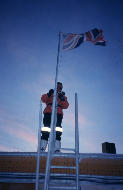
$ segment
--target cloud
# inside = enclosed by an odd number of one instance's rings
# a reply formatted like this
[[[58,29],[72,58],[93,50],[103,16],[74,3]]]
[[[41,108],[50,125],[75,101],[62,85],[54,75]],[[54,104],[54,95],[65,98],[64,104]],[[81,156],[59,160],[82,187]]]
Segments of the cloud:
[[[85,139],[80,139],[80,143],[79,141],[80,145],[80,152],[89,153],[87,152],[92,153],[96,153],[96,152],[100,153],[101,149],[100,144],[98,144],[94,141],[90,140],[92,139],[86,138],[87,139],[83,138]]]
[[[42,75],[38,77],[30,83],[30,81],[25,83],[26,82],[24,82],[22,87],[28,92],[32,94],[36,94],[36,96],[38,96],[42,94],[46,93],[50,90],[48,89],[54,88],[55,83],[54,80],[54,76],[50,76],[52,75],[47,72],[46,74],[45,72],[41,74]]]
[[[33,144],[31,145],[36,146],[38,142],[37,143],[38,139],[36,135],[32,129],[27,125],[23,124],[23,123],[18,121],[17,119],[16,121],[16,118],[11,119],[11,115],[8,116],[8,113],[1,109],[0,112],[2,115],[2,116],[0,120],[0,133],[1,135],[3,131],[4,133],[12,136],[14,140],[14,137],[21,139],[20,140],[25,142],[26,143]],[[3,149],[2,146],[1,149]]]
[[[21,150],[22,149],[10,148],[3,145],[0,145],[0,151],[3,152],[20,152]]]
[[[20,123],[19,125],[18,123],[17,130],[14,126],[14,128],[10,127],[8,128],[7,126],[7,132],[12,135],[13,135],[17,138],[21,138],[19,139],[26,141],[27,143],[31,143],[32,144],[37,145],[37,137],[35,135],[31,134],[31,131],[27,132],[26,133],[23,129],[19,128]]]
[[[64,116],[64,122],[66,125],[70,125],[74,127],[75,125],[75,113],[73,112],[66,112]],[[80,126],[85,125],[89,125],[90,123],[90,121],[83,115],[85,114],[79,113],[78,116],[78,125]]]
[[[37,62],[38,64],[38,56],[35,56],[40,53],[38,49],[33,48],[33,45],[31,41],[27,41],[27,40],[20,38],[18,38],[14,35],[13,37],[13,33],[9,33],[9,36],[8,36],[4,38],[4,42],[6,43],[7,49],[8,52],[12,54],[10,55],[13,56],[13,59],[22,65],[25,66],[29,65],[32,66],[36,65]]]

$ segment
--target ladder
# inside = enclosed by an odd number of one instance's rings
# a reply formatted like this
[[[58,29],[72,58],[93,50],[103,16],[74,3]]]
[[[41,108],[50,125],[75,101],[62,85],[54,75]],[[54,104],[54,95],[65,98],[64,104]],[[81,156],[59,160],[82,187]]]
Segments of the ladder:
[[[56,153],[54,155],[54,151],[52,147],[54,146],[54,140],[55,124],[56,119],[54,117],[54,126],[52,131],[51,129],[50,139],[48,148],[48,152],[46,166],[45,175],[44,186],[42,190],[56,190],[54,189],[61,190],[70,190],[74,189],[75,190],[79,190],[79,138],[78,119],[78,97],[76,92],[75,95],[75,148],[61,148],[61,150],[69,151],[73,151],[74,153],[75,162],[75,166],[60,166],[52,165],[52,160],[55,155],[59,157],[61,156],[59,155],[63,153]],[[74,183],[72,182],[71,184],[70,179],[68,183],[68,178],[66,178],[66,180],[64,182],[60,181],[57,183],[56,184],[56,179],[54,184],[52,179],[51,181],[51,174],[52,176],[51,169],[56,169],[56,168],[60,169],[64,169],[75,170],[74,180],[73,178]],[[39,190],[39,174],[40,156],[40,139],[41,131],[39,128],[38,144],[37,159],[37,164],[36,177],[35,190]],[[40,109],[39,116],[39,127],[40,129],[41,123],[41,108],[40,107]],[[55,108],[55,116],[56,118],[56,113],[57,105]],[[40,101],[40,106],[41,107],[41,102]],[[69,152],[67,155],[68,155],[69,158]]]
[[[38,137],[38,142],[37,155],[37,159],[36,174],[35,189],[35,190],[39,190],[39,174],[40,164],[40,160],[41,146],[40,147],[41,139],[41,131],[42,117],[42,103],[40,99],[40,103],[39,116],[39,122]]]

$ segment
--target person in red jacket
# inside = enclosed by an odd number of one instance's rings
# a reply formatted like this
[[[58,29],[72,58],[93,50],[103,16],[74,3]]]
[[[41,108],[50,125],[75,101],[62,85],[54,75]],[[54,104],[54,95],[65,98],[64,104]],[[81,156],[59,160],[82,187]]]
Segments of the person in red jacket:
[[[53,96],[54,90],[52,89],[51,88],[47,94],[43,94],[41,98],[42,102],[46,104],[46,106],[43,112],[44,114],[43,122],[44,126],[41,130],[41,151],[45,151],[48,143],[48,140],[50,132],[51,117],[52,111]],[[63,117],[63,109],[67,109],[69,105],[68,100],[67,102],[67,97],[65,96],[65,92],[62,91],[63,86],[61,82],[57,82],[57,96],[56,94],[57,102],[57,116],[56,129],[55,127],[56,133],[55,150],[55,152],[59,152],[61,147],[61,143],[62,127],[61,125]]]

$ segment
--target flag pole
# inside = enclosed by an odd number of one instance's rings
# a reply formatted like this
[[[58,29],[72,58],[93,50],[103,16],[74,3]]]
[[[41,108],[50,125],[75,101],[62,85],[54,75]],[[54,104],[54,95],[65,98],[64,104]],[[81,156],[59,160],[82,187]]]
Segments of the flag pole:
[[[53,98],[52,111],[51,119],[51,123],[50,127],[51,129],[49,141],[48,152],[46,165],[45,178],[44,186],[44,190],[47,190],[47,186],[49,182],[50,167],[51,157],[53,147],[52,146],[53,140],[53,136],[54,130],[53,132],[54,125],[53,127],[55,116],[55,107],[56,103],[57,91],[57,83],[58,77],[59,67],[59,63],[60,47],[60,39],[61,33],[59,32],[58,48],[57,57],[56,71],[55,82],[55,86]]]

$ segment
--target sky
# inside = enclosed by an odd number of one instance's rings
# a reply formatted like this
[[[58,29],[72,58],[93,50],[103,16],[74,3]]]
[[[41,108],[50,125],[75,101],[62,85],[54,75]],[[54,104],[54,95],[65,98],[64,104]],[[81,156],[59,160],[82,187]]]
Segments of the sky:
[[[75,123],[74,119],[75,109],[75,93],[78,93],[79,127],[79,148],[81,153],[102,153],[102,143],[107,142],[115,143],[117,154],[123,154],[123,72],[123,39],[122,35],[123,27],[123,0],[116,0],[65,0],[0,0],[0,151],[34,152],[37,151],[39,120],[39,112],[40,98],[42,94],[46,93],[55,86],[55,80],[58,45],[58,39],[59,31],[65,33],[83,33],[95,28],[103,28],[104,39],[108,42],[105,47],[93,45],[91,42],[85,42],[79,47],[69,51],[62,51],[63,38],[61,38],[58,81],[63,82],[63,88],[70,104],[68,109],[64,111],[64,118],[62,124],[63,129],[62,142],[62,147],[74,148],[75,142]],[[42,110],[46,106],[42,104]]]

